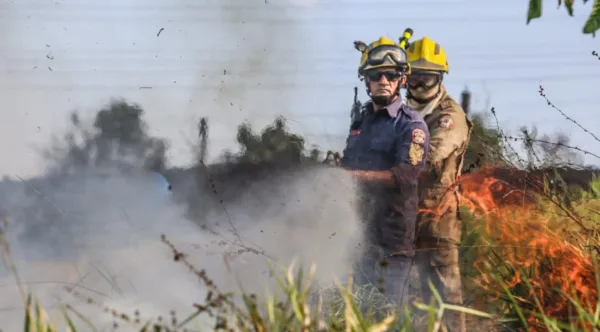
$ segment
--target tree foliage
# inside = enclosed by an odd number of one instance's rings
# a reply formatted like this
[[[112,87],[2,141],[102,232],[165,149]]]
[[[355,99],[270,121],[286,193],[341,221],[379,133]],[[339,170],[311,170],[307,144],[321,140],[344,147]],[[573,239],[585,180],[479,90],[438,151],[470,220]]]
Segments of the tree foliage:
[[[255,164],[275,162],[296,163],[300,162],[305,156],[305,139],[299,135],[288,132],[283,117],[278,117],[272,124],[265,127],[260,134],[255,134],[248,123],[243,123],[238,127],[237,140],[242,150],[237,162]],[[319,153],[313,151],[311,153],[313,157]]]
[[[483,114],[479,113],[475,113],[470,117],[473,124],[470,141],[466,152],[465,153],[465,159],[463,165],[463,171],[469,171],[475,169],[483,165],[495,165],[502,166],[506,165],[503,150],[501,133],[496,129],[490,127],[487,122]]]
[[[592,10],[582,29],[584,34],[591,34],[595,36],[596,31],[600,29],[600,0],[593,0]],[[534,19],[540,18],[542,15],[542,0],[530,0],[529,3],[527,17],[527,25]],[[574,10],[574,0],[564,0],[564,6],[566,9],[569,16],[573,16]],[[558,0],[558,5],[559,7],[563,5],[563,0]],[[583,0],[584,5],[590,0]]]
[[[147,126],[143,119],[143,110],[140,105],[128,103],[124,100],[112,100],[108,105],[99,110],[95,117],[92,130],[83,124],[77,112],[73,112],[70,117],[71,127],[69,131],[64,137],[64,141],[56,142],[52,148],[45,151],[45,156],[53,160],[58,164],[59,168],[66,169],[73,167],[92,166],[100,166],[110,162],[121,161],[155,171],[163,171],[166,166],[166,154],[168,147],[166,139],[152,137],[148,132]]]

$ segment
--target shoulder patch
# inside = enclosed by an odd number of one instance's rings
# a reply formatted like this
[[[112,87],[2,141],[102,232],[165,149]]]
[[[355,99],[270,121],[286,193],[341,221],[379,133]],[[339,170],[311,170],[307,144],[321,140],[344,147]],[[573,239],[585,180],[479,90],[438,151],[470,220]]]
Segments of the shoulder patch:
[[[438,121],[438,127],[440,128],[449,129],[454,127],[454,121],[451,115],[447,114],[443,114]]]
[[[413,165],[417,165],[423,161],[424,149],[425,148],[421,145],[416,143],[411,143],[410,146],[409,151],[409,155],[410,163]]]
[[[413,129],[412,134],[412,143],[420,144],[424,144],[426,139],[426,135],[424,131],[421,129],[416,128],[418,129]]]

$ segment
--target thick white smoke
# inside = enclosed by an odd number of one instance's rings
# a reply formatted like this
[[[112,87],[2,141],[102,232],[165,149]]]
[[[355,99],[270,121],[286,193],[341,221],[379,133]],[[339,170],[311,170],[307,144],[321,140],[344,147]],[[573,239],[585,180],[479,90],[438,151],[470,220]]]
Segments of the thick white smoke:
[[[209,276],[224,290],[239,290],[238,279],[247,291],[264,294],[264,287],[275,288],[276,283],[267,272],[267,264],[287,266],[295,257],[304,266],[313,261],[317,264],[317,281],[325,285],[331,282],[334,275],[344,280],[355,248],[361,241],[361,224],[354,210],[354,183],[342,170],[311,167],[252,182],[251,187],[230,185],[238,195],[234,200],[216,198],[208,185],[199,196],[196,191],[188,201],[198,200],[194,217],[201,217],[210,228],[204,229],[183,217],[189,208],[177,204],[164,192],[166,188],[141,172],[110,167],[80,169],[65,175],[50,175],[37,179],[5,181],[0,184],[0,213],[7,220],[6,233],[21,281],[51,314],[57,314],[61,303],[67,302],[94,321],[100,329],[113,321],[109,314],[70,295],[65,286],[73,287],[77,292],[130,315],[138,308],[143,317],[168,316],[173,309],[182,318],[194,310],[191,304],[204,300],[207,288],[181,264],[174,262],[170,249],[159,240],[163,233],[199,268],[207,270]],[[63,55],[53,60],[54,71],[29,78],[12,75],[7,79],[34,85],[50,76],[53,84],[71,86],[125,84],[123,75],[147,85],[165,86],[165,75],[150,79],[145,68],[171,68],[195,71],[193,79],[184,75],[176,84],[192,81],[187,115],[207,116],[211,127],[210,160],[229,147],[240,121],[246,119],[253,123],[272,120],[276,115],[290,115],[290,98],[298,92],[288,84],[297,80],[296,69],[302,65],[293,45],[303,38],[309,38],[286,2],[270,3],[260,0],[241,5],[234,1],[180,1],[179,13],[148,8],[172,8],[173,1],[115,2],[111,5],[119,15],[139,12],[158,14],[150,18],[115,21],[112,16],[100,21],[95,9],[73,2],[60,3],[60,10],[39,11],[32,4],[26,9],[35,11],[12,30],[29,30],[32,20],[40,23],[34,32],[41,35],[41,27],[54,26],[57,31],[52,40],[38,40],[44,53],[47,48]],[[0,264],[0,330],[17,331],[22,328],[24,314],[21,295],[10,270]],[[127,98],[149,105],[150,116],[163,116],[162,110],[153,106],[168,103],[169,121],[183,111],[162,93],[152,95],[144,90]],[[107,53],[99,60],[85,59],[87,41],[110,45],[109,49],[134,56],[120,59]],[[94,17],[80,16],[78,22],[50,22],[70,10]],[[64,96],[53,90],[50,96],[43,95],[43,110]],[[105,67],[108,60],[115,71],[122,70],[127,73],[109,77],[109,73],[95,68]],[[195,189],[196,177],[192,174],[177,183]],[[105,34],[107,24],[120,33],[112,39]],[[184,123],[173,121],[178,129],[157,126],[160,131],[177,131]],[[154,36],[155,24],[166,27],[160,38]],[[21,39],[12,42],[14,54],[22,48]],[[246,252],[231,255],[244,248],[252,248],[265,254]],[[131,74],[132,65],[144,67],[142,71]],[[85,100],[86,96],[74,94],[67,98]],[[73,158],[88,150],[71,150]],[[75,43],[78,29],[82,31],[81,43]],[[79,327],[86,324],[71,314]],[[79,71],[84,73],[76,77],[64,76]],[[130,34],[138,31],[140,35],[130,40]],[[173,65],[183,58],[191,62]],[[19,107],[30,112],[36,107]],[[207,23],[196,17],[206,17]],[[130,60],[140,58],[139,64]]]
[[[80,170],[69,175],[51,176],[37,180],[4,182],[0,185],[3,213],[8,224],[4,229],[11,246],[11,252],[23,285],[36,296],[50,313],[56,314],[60,303],[69,303],[101,327],[113,324],[110,314],[69,295],[65,285],[103,304],[131,315],[138,309],[143,317],[169,316],[170,310],[176,310],[180,319],[193,312],[192,303],[201,303],[206,295],[206,287],[181,264],[174,262],[169,248],[159,240],[162,233],[200,269],[206,269],[209,275],[224,291],[239,290],[238,280],[247,291],[264,294],[264,287],[275,288],[276,283],[267,270],[268,264],[286,266],[294,259],[304,266],[314,261],[317,265],[317,282],[325,286],[336,278],[344,280],[356,246],[360,242],[361,226],[354,208],[354,186],[351,178],[340,169],[309,167],[257,182],[247,189],[238,203],[213,206],[206,217],[220,224],[212,233],[185,219],[183,207],[175,204],[163,185],[140,171],[124,171],[114,168]],[[0,267],[0,329],[15,331],[22,329],[24,311],[21,298],[14,277],[8,269]],[[264,251],[264,255],[248,252],[237,255],[225,255],[242,249],[236,239],[236,231],[246,247]],[[199,319],[205,324],[211,324],[207,317]],[[74,318],[78,325],[83,326],[81,320]]]

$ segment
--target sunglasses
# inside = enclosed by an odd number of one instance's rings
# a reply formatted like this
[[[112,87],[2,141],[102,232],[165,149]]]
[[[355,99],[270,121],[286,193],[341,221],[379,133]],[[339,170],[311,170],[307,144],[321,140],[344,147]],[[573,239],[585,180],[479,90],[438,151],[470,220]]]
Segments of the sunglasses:
[[[429,89],[435,87],[440,82],[442,78],[441,74],[435,73],[413,73],[408,75],[406,83],[410,88],[415,89],[419,87],[424,87],[422,88]]]
[[[370,71],[366,73],[368,80],[373,82],[377,82],[382,78],[380,77],[385,77],[389,82],[393,82],[398,80],[398,79],[403,75],[397,72],[383,71]]]

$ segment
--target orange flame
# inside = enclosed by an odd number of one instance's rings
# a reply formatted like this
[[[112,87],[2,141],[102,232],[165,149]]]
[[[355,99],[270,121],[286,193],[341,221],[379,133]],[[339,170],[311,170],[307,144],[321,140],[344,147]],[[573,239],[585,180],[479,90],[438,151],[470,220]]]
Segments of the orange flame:
[[[549,317],[567,324],[577,320],[577,313],[565,294],[577,300],[589,312],[594,313],[598,297],[594,269],[590,252],[584,250],[583,245],[587,239],[587,233],[566,215],[558,216],[550,214],[549,208],[542,204],[541,199],[544,188],[540,179],[528,179],[527,188],[518,189],[494,176],[495,168],[485,168],[475,173],[463,175],[459,181],[463,198],[462,205],[470,210],[489,245],[481,246],[475,265],[480,274],[477,283],[490,295],[506,298],[506,294],[501,287],[502,283],[515,294],[520,306],[528,310],[528,321],[531,330],[543,329],[543,323],[533,312],[543,313]],[[501,283],[498,279],[493,279],[492,275],[500,276]],[[578,322],[580,328],[587,329]]]

